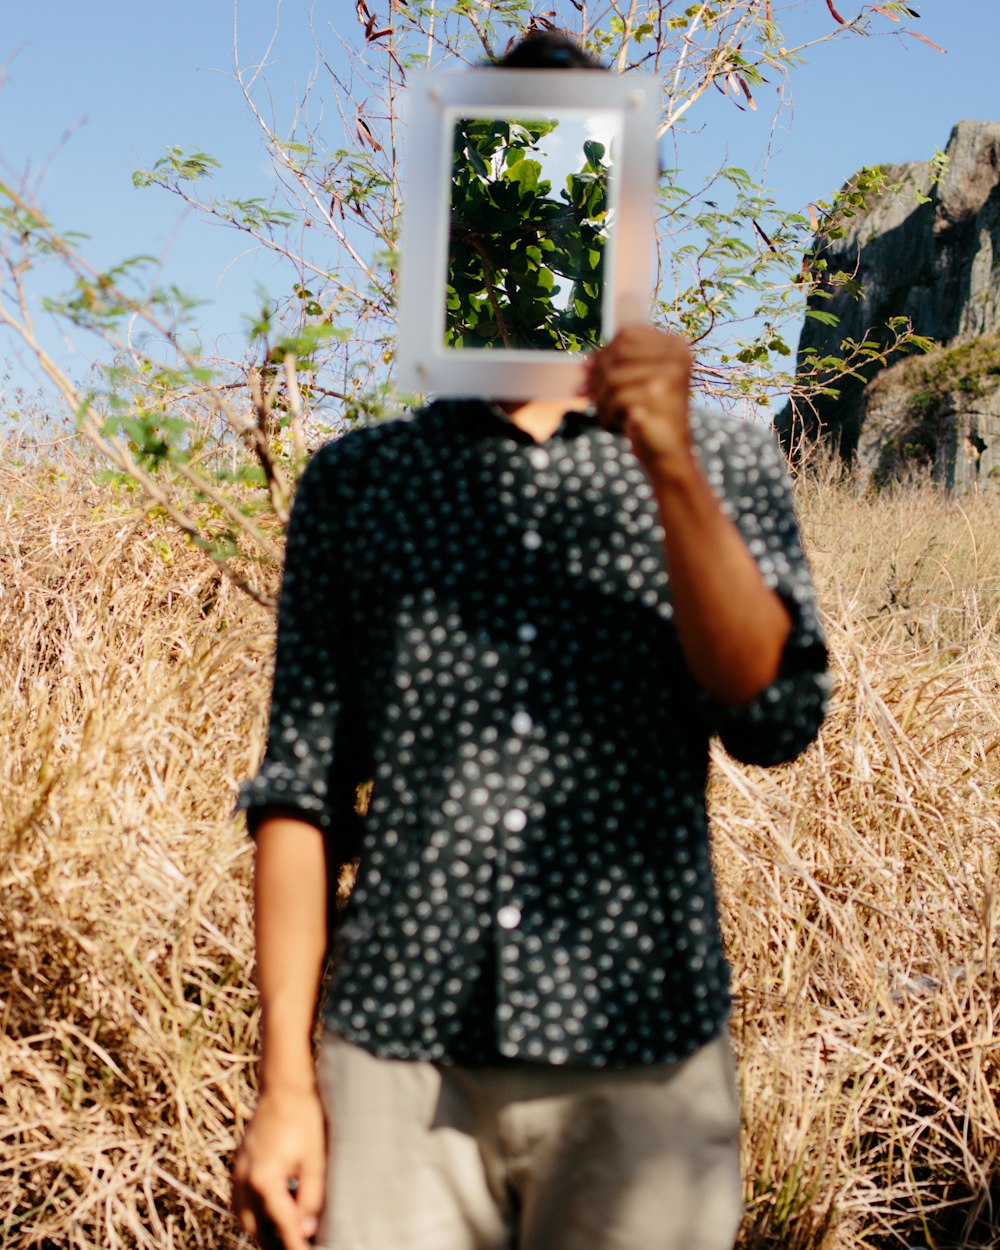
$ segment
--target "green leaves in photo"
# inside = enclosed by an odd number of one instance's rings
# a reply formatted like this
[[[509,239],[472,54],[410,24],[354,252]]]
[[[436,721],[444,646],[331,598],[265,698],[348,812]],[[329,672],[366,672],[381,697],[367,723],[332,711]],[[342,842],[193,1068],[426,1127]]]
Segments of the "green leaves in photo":
[[[599,345],[604,254],[608,231],[608,166],[604,145],[592,139],[584,143],[580,170],[570,173],[558,194],[545,174],[543,141],[560,123],[549,120],[514,121],[464,118],[456,123],[454,140],[445,344],[460,348],[584,351]]]

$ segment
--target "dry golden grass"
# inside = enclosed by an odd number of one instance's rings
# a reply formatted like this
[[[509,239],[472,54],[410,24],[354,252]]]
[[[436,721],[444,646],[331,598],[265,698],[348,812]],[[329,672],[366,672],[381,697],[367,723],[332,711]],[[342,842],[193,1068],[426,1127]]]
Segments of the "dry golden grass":
[[[0,1087],[0,1245],[7,1247],[225,1246],[237,1243],[228,1214],[227,1162],[236,1121],[244,1116],[255,1027],[246,838],[231,816],[235,783],[259,748],[271,622],[159,523],[142,519],[70,467],[63,479],[37,465],[21,472],[0,471],[0,718],[12,748],[0,755],[3,836],[0,872]]]
[[[717,864],[738,993],[734,1027],[742,1058],[750,1199],[744,1245],[780,1245],[790,1250],[861,1245],[994,1246],[1000,1244],[1000,951],[997,941],[997,893],[1000,865],[1000,498],[952,502],[917,486],[866,499],[830,477],[800,486],[800,509],[827,623],[837,692],[820,743],[793,765],[764,773],[718,758],[713,797]]]
[[[141,518],[72,463],[49,467],[0,470],[0,711],[10,749],[0,756],[0,1087],[0,1248],[235,1247],[240,1244],[227,1213],[229,1157],[251,1100],[255,1023],[248,892],[249,846],[231,811],[235,785],[261,751],[271,622],[154,518]],[[1000,1145],[996,910],[1000,752],[1000,501],[954,504],[914,487],[872,500],[829,478],[803,485],[800,502],[829,626],[838,693],[822,742],[795,765],[765,773],[718,760],[712,792],[720,886],[738,996],[734,1022],[746,1102],[749,1211],[742,1245],[813,1249],[859,1245],[996,1246],[1000,1237]]]

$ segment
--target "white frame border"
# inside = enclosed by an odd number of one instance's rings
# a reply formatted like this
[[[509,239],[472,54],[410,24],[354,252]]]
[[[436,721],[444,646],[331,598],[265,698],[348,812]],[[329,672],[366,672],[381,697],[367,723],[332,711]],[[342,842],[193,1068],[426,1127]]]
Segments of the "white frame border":
[[[402,223],[398,305],[397,386],[402,392],[509,400],[577,394],[584,380],[584,353],[493,348],[447,348],[444,343],[446,319],[445,300],[453,127],[458,116],[524,117],[620,112],[620,145],[610,191],[616,215],[608,245],[605,288],[602,298],[602,338],[607,342],[619,327],[644,316],[651,294],[657,158],[656,134],[660,89],[655,76],[592,70],[525,70],[481,68],[462,72],[432,72],[410,81],[406,109],[408,151]]]

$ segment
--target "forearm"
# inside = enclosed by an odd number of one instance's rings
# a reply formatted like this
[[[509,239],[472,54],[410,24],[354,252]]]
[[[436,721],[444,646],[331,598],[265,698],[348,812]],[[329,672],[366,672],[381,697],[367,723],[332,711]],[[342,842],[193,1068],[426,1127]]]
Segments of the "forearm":
[[[778,595],[768,588],[740,532],[721,507],[692,452],[687,450],[645,463],[661,513],[676,627],[689,669],[700,686],[718,700],[731,705],[747,704],[776,678],[791,624],[788,612]]]
[[[287,816],[265,817],[256,832],[255,883],[255,921],[258,986],[262,1010],[261,1088],[312,1088],[314,1079],[311,1045],[312,1029],[326,949],[326,870],[324,835],[313,825]]]
[[[694,454],[690,417],[691,350],[681,339],[650,327],[630,326],[617,333],[612,342],[590,357],[585,389],[597,407],[599,419],[609,428],[622,430],[649,476],[661,514],[676,626],[690,671],[702,689],[722,702],[736,707],[748,704],[778,676],[792,621],[782,601],[767,585],[740,532],[716,498]]]

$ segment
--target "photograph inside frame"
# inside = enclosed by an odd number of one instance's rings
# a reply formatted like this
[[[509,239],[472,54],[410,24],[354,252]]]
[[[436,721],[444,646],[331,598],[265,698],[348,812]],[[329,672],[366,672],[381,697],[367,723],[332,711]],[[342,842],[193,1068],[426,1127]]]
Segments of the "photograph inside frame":
[[[652,269],[658,86],[649,75],[598,75],[590,71],[474,71],[429,75],[411,88],[401,251],[398,341],[398,385],[402,391],[443,396],[486,392],[506,396],[573,393],[582,379],[585,354],[608,340],[623,322],[622,307],[648,304]]]
[[[614,216],[612,196],[621,114],[607,111],[581,115],[525,118],[463,117],[454,122],[444,345],[457,348],[587,351],[601,345],[605,263]]]

